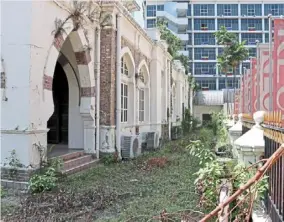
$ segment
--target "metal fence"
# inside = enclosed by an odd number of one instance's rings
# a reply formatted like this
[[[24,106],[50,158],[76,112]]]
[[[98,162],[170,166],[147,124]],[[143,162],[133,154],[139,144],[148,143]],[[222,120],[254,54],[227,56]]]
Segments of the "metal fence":
[[[268,181],[269,185],[269,189],[265,201],[267,211],[271,218],[273,222],[284,222],[284,156],[282,156],[272,167],[268,174],[269,178]],[[269,158],[281,145],[284,141],[284,128],[281,122],[281,114],[267,114],[263,125],[264,129],[265,151],[265,158]]]
[[[284,156],[282,156],[272,167],[268,173],[268,183],[269,187],[265,199],[265,203],[267,211],[270,217],[273,222],[284,222]],[[281,123],[281,114],[272,113],[274,114],[266,114],[264,124],[262,124],[264,131],[265,149],[264,158],[269,158],[284,142],[284,126],[282,121]],[[252,118],[248,114],[244,119],[242,130],[242,134],[246,133],[252,126],[253,124]]]

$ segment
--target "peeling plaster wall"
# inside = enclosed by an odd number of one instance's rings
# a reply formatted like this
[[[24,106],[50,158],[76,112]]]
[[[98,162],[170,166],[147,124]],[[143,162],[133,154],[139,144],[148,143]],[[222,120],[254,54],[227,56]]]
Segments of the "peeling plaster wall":
[[[22,162],[29,163],[30,154],[33,150],[21,149],[24,145],[25,148],[34,138],[30,135],[24,134],[10,134],[13,132],[20,130],[26,130],[30,122],[29,92],[30,78],[29,78],[31,66],[31,53],[33,46],[32,46],[30,29],[32,24],[32,2],[17,2],[3,1],[2,4],[1,16],[2,20],[1,35],[1,40],[2,48],[1,55],[4,60],[6,75],[6,95],[7,101],[1,100],[1,164],[3,164],[6,157],[10,156],[10,150],[15,149]]]
[[[32,1],[18,2],[4,1],[2,4],[1,16],[3,20],[1,32],[2,42],[2,50],[1,55],[4,60],[6,76],[6,86],[5,93],[8,101],[1,100],[1,163],[3,164],[6,157],[10,156],[10,150],[15,149],[20,162],[27,166],[30,165],[36,166],[39,162],[39,154],[36,144],[41,145],[45,147],[47,143],[47,120],[53,112],[53,106],[52,91],[43,89],[44,83],[44,75],[48,76],[48,80],[52,80],[58,52],[53,45],[55,25],[55,20],[60,18],[63,22],[69,15],[67,11],[57,6],[55,2],[51,1]],[[78,116],[78,112],[85,112],[88,119],[92,121],[90,107],[94,107],[95,102],[94,95],[87,95],[81,99],[81,110],[76,105],[70,112],[69,120],[73,119],[71,126],[73,130],[69,135],[74,141],[69,141],[71,148],[85,148],[87,141],[94,141],[89,137],[94,137],[92,129],[88,135],[84,137],[82,133],[82,117]],[[80,65],[79,71],[74,64],[75,71],[84,75],[90,74],[91,87],[94,87],[94,63],[90,62],[87,66]],[[64,49],[66,57],[76,64],[76,60],[74,54]],[[66,32],[69,33],[72,29],[72,24],[69,20],[66,25]],[[90,45],[93,46],[93,32],[89,31]],[[75,38],[75,46],[83,48],[84,42],[77,44]],[[90,55],[90,60],[94,61],[94,52],[92,49]],[[71,99],[71,104],[79,104],[79,97],[76,101]],[[75,87],[74,79],[68,83]],[[70,49],[70,43],[66,42],[66,46]],[[48,58],[52,58],[52,62],[48,63]],[[78,47],[75,52],[81,52]],[[70,70],[68,74],[72,78]],[[72,113],[77,117],[73,118]],[[88,84],[86,88],[90,87]]]
[[[1,3],[2,5],[1,15],[2,21],[1,26],[1,40],[2,50],[1,55],[4,60],[6,70],[6,93],[7,101],[1,101],[1,107],[2,111],[1,120],[1,129],[5,129],[14,130],[15,128],[24,129],[28,127],[29,123],[29,80],[30,69],[32,65],[31,62],[31,51],[33,47],[31,44],[31,36],[30,29],[32,21],[32,17],[31,8],[32,2],[20,2],[17,4],[9,1],[5,1]],[[21,15],[15,13],[15,11],[21,11]],[[22,15],[25,19],[21,19]]]

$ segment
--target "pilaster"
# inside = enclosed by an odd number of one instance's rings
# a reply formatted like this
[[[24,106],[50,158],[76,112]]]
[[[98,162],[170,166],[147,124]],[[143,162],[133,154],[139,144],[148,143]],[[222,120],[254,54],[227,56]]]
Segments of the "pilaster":
[[[242,135],[242,114],[239,114],[238,116],[238,120],[236,124],[232,126],[229,130],[229,134],[231,145],[233,146],[233,150],[232,150],[234,158],[237,158],[238,157],[238,153],[235,144],[234,146],[234,142]]]
[[[238,153],[238,162],[243,163],[246,165],[249,165],[254,163],[257,162],[264,153],[264,148],[265,144],[264,140],[263,129],[260,124],[263,122],[265,112],[263,111],[258,111],[254,113],[253,117],[255,124],[250,130],[237,139],[234,143],[235,146]]]

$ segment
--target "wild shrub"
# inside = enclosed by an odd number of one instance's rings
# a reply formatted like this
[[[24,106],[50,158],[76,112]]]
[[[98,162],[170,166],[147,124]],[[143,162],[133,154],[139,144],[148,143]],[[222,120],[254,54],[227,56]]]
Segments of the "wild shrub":
[[[57,158],[49,160],[44,166],[43,166],[33,175],[32,176],[29,181],[29,189],[31,193],[39,193],[47,191],[50,191],[57,187],[57,183],[61,174],[60,171],[63,163],[61,159]]]

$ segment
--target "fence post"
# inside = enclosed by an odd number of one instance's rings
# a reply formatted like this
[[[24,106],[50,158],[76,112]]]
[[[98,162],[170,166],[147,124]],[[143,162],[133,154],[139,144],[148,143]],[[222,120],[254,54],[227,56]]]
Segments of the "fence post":
[[[264,153],[264,140],[263,129],[260,124],[263,122],[265,113],[264,111],[258,111],[253,114],[253,119],[255,123],[250,130],[245,133],[240,137],[236,140],[234,144],[238,153],[238,162],[243,163],[246,165],[249,165],[254,163],[257,162]]]

